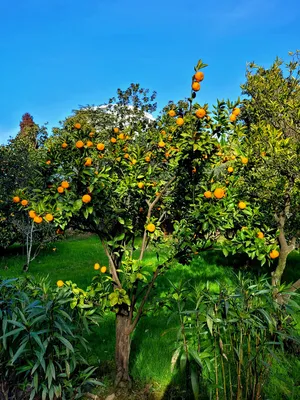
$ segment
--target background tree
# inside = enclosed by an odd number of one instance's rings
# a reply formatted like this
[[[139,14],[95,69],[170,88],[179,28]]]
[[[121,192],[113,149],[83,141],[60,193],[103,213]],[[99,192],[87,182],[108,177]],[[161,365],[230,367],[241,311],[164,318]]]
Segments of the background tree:
[[[240,152],[249,160],[241,170],[243,177],[243,192],[248,199],[259,204],[263,212],[264,223],[278,231],[278,241],[280,248],[280,255],[275,251],[270,255],[273,259],[279,255],[278,264],[273,274],[274,285],[279,285],[285,267],[288,254],[295,249],[299,243],[300,179],[300,118],[299,114],[300,102],[300,65],[299,52],[290,53],[292,60],[284,65],[282,61],[277,58],[269,70],[251,63],[247,70],[247,81],[242,87],[244,94],[248,96],[243,102],[242,112],[241,116],[245,123],[244,129],[237,129],[233,138]]]

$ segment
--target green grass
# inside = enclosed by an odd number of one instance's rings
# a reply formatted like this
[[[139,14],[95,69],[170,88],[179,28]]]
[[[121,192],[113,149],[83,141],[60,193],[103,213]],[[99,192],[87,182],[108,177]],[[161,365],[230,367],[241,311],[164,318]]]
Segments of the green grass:
[[[178,321],[174,320],[168,323],[168,315],[162,311],[158,314],[151,314],[141,320],[134,334],[132,345],[131,364],[131,373],[134,379],[142,383],[150,382],[155,384],[156,389],[163,391],[172,381],[170,366],[171,357],[175,349],[178,326]],[[48,276],[53,284],[59,279],[66,280],[71,280],[83,288],[90,284],[92,278],[95,274],[93,267],[96,262],[104,266],[108,264],[106,256],[96,236],[81,236],[68,238],[50,245],[40,253],[30,266],[29,274],[36,276]],[[217,282],[230,284],[232,280],[232,273],[231,260],[225,259],[219,252],[211,252],[197,256],[190,265],[175,264],[164,276],[159,278],[157,289],[160,293],[168,292],[170,285],[169,280],[177,285],[181,280],[185,281],[190,280],[194,285],[205,284],[208,280],[217,287]],[[98,366],[100,371],[104,375],[109,375],[113,368],[115,332],[115,322],[113,314],[106,314],[100,326],[88,338],[92,351],[88,356],[91,362]],[[20,247],[14,246],[0,258],[0,277],[15,277],[23,275],[22,268],[25,260]],[[299,272],[300,254],[295,252],[290,256],[284,277],[288,283],[297,279],[297,265]],[[277,364],[278,376],[288,379],[293,373],[294,368],[300,371],[299,363],[292,356],[290,366],[285,364],[285,369]],[[154,253],[149,252],[145,254],[145,259],[150,266],[157,262]],[[280,387],[280,380],[275,374],[272,378],[272,382]],[[278,397],[270,397],[270,399],[285,398],[286,388]]]

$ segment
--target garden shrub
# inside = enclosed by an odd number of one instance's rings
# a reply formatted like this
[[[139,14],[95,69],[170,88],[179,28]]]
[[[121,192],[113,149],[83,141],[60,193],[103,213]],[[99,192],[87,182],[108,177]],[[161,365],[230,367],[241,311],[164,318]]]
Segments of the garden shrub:
[[[47,279],[21,278],[17,279],[0,280],[0,383],[7,396],[15,398],[21,398],[63,399],[79,398],[84,391],[88,390],[90,386],[100,384],[97,380],[93,378],[96,368],[89,365],[82,355],[87,348],[87,341],[84,337],[85,328],[89,329],[91,325],[99,322],[99,311],[89,304],[84,307],[69,307],[75,295],[70,286],[66,285],[62,288],[51,286]]]

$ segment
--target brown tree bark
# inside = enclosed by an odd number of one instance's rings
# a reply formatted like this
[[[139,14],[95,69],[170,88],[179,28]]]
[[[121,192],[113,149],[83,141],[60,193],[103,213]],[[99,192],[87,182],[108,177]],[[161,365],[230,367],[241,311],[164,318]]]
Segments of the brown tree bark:
[[[115,354],[116,370],[115,387],[131,387],[131,379],[129,375],[129,362],[131,346],[130,328],[131,322],[130,315],[128,307],[122,307],[119,311],[116,316],[116,345]]]

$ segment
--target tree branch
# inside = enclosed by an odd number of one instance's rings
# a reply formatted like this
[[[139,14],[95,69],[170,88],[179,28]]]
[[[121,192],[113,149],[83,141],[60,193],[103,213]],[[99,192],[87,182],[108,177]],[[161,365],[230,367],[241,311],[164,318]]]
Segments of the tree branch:
[[[121,289],[122,287],[121,283],[118,276],[114,262],[110,253],[104,241],[102,240],[101,239],[102,245],[107,256],[109,260],[110,270],[112,277],[117,286]]]
[[[176,178],[176,176],[174,176],[167,182],[163,190],[156,196],[155,200],[151,203],[147,201],[148,207],[147,219],[148,221],[151,217],[152,211],[154,207],[158,202],[162,196],[167,190],[168,188]],[[142,260],[143,258],[144,253],[147,246],[147,233],[146,228],[144,231],[143,238],[140,255],[139,260]]]
[[[142,300],[138,310],[135,318],[132,324],[130,325],[128,334],[132,333],[137,325],[138,322],[142,314],[144,307],[145,304],[148,298],[156,280],[158,276],[161,269],[163,268],[164,264],[162,264],[157,267],[153,275],[152,279],[148,285],[147,291],[146,292]]]

